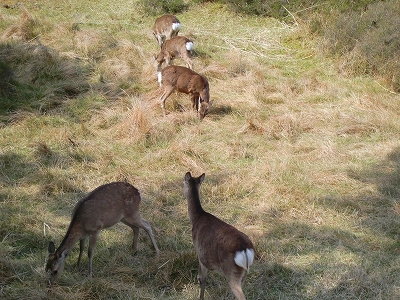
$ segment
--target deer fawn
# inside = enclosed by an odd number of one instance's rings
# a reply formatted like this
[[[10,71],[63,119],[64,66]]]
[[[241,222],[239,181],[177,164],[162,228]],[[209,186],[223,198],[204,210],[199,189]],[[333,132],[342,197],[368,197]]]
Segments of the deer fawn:
[[[79,268],[87,236],[89,239],[88,256],[89,260],[89,276],[92,276],[92,266],[93,252],[96,242],[101,230],[112,226],[119,222],[121,222],[131,227],[134,233],[132,248],[136,252],[139,234],[139,228],[143,228],[148,234],[158,255],[159,251],[150,226],[146,220],[142,219],[139,210],[139,206],[141,199],[140,193],[135,187],[128,183],[124,182],[115,182],[100,186],[93,191],[86,197],[77,203],[74,209],[68,230],[60,245],[56,250],[54,243],[50,242],[48,248],[49,255],[45,271],[49,273],[49,285],[51,286],[59,277],[63,270],[66,257],[77,241],[80,240],[80,250],[77,264]]]
[[[161,68],[162,64],[165,60],[167,65],[170,65],[172,60],[180,56],[186,63],[187,67],[193,70],[193,64],[190,58],[191,57],[191,53],[194,48],[194,42],[183,36],[176,36],[164,42],[158,55],[154,55],[155,66],[158,72]]]
[[[238,300],[245,300],[242,288],[245,278],[254,259],[254,247],[248,236],[211,214],[204,211],[201,205],[199,193],[201,184],[205,177],[204,173],[200,176],[196,178],[191,176],[190,172],[187,172],[184,179],[184,185],[183,189],[188,205],[188,213],[192,228],[192,235],[193,243],[197,253],[199,262],[199,275],[198,277],[201,289],[200,296],[200,300],[204,299],[205,286],[207,273],[208,270],[217,270],[221,271],[227,280],[232,291]]]
[[[179,31],[182,27],[180,22],[175,15],[164,15],[156,19],[156,20],[153,26],[153,34],[155,37],[160,47],[161,47],[165,40],[168,40],[175,36],[177,36]]]
[[[192,108],[196,110],[198,113],[200,120],[204,118],[208,113],[209,108],[212,104],[212,101],[209,101],[209,85],[207,79],[204,77],[186,67],[170,65],[166,67],[160,72],[158,74],[158,80],[160,87],[164,87],[164,92],[160,98],[163,114],[166,115],[165,108],[165,100],[176,90],[183,93],[189,94],[192,104]]]

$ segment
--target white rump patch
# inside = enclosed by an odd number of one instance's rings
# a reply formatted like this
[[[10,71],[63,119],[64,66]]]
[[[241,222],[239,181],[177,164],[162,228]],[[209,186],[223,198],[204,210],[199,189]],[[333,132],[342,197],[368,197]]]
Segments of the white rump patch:
[[[241,251],[237,251],[235,255],[234,260],[236,264],[237,265],[249,271],[249,268],[252,264],[254,260],[254,250],[252,249],[248,249]]]
[[[158,80],[160,87],[162,83],[162,73],[160,72],[158,72]]]
[[[182,26],[181,23],[173,23],[172,25],[172,29],[175,31],[179,31],[180,30]]]
[[[186,42],[186,48],[188,51],[192,51],[194,48],[194,43],[192,42]]]

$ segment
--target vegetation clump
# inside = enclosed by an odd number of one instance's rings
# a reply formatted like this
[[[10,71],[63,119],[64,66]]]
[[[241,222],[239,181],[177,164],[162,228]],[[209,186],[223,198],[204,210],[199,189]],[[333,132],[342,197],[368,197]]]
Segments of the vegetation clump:
[[[364,11],[351,11],[327,18],[326,24],[323,28],[321,33],[323,37],[322,49],[338,58],[340,67],[343,72],[354,75],[370,75],[384,78],[386,83],[396,92],[400,92],[400,17],[400,2],[395,0],[389,1],[381,1],[368,5]]]
[[[173,14],[181,13],[189,7],[189,5],[186,1],[182,0],[166,0],[168,1],[162,0],[140,0],[140,4],[145,12],[152,15],[161,15],[166,13]]]

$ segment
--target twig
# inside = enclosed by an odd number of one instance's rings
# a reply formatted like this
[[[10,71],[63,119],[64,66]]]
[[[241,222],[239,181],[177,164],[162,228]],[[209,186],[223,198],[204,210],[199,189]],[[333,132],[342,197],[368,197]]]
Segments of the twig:
[[[297,11],[294,13],[298,14],[297,13],[312,9],[319,6],[327,5],[326,1],[325,3],[317,4],[311,6]]]
[[[298,26],[298,23],[296,19],[292,13],[283,5],[282,6],[289,14],[294,20],[296,26]]]
[[[47,227],[50,231],[50,226],[48,224],[44,223],[43,224],[43,233],[45,237],[46,235],[46,229]]]
[[[382,88],[388,92],[395,95],[400,95],[400,94],[391,90],[386,88],[379,83],[379,82],[375,80],[376,83]]]
[[[158,267],[158,269],[160,269],[168,263],[169,263],[170,260],[166,261],[165,263]]]
[[[74,146],[77,147],[78,146],[72,139],[68,137],[69,142]]]

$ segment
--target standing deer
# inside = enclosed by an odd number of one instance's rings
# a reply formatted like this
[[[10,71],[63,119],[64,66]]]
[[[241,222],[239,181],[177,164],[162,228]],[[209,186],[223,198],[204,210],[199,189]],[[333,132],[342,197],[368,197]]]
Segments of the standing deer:
[[[187,172],[184,179],[184,184],[183,191],[188,204],[188,213],[192,228],[192,237],[194,246],[198,256],[199,266],[199,281],[201,290],[199,299],[203,300],[204,296],[207,272],[209,270],[220,270],[227,280],[232,291],[238,300],[245,300],[242,288],[245,278],[254,259],[254,247],[248,236],[240,231],[211,214],[203,210],[200,201],[200,186],[205,177],[204,173],[200,176],[196,178],[191,176],[190,172]]]
[[[192,70],[193,70],[193,64],[190,58],[191,57],[191,53],[194,48],[194,42],[183,36],[176,36],[171,39],[164,42],[158,55],[154,55],[155,66],[158,72],[161,68],[162,64],[165,60],[167,65],[170,65],[172,60],[179,56],[186,62],[186,66]]]
[[[209,99],[209,85],[206,78],[186,67],[170,65],[166,67],[160,72],[158,74],[158,80],[160,87],[164,87],[164,92],[160,98],[163,114],[166,115],[165,108],[165,100],[176,90],[183,93],[189,94],[192,104],[192,108],[196,110],[198,113],[200,120],[204,118],[208,113],[209,107],[213,104]]]
[[[175,15],[164,15],[156,19],[156,20],[153,26],[153,34],[155,37],[160,47],[161,47],[165,40],[168,40],[177,35],[182,26],[180,22]]]
[[[49,273],[49,282],[50,286],[58,279],[63,270],[66,257],[77,241],[80,241],[80,250],[77,264],[79,268],[87,236],[89,239],[88,255],[89,261],[89,276],[92,276],[92,266],[93,252],[96,242],[101,230],[112,226],[119,222],[121,222],[131,227],[134,233],[133,243],[132,245],[133,251],[137,251],[137,246],[139,234],[139,228],[143,228],[148,234],[153,244],[156,253],[158,254],[159,250],[153,235],[151,227],[147,221],[141,218],[139,211],[139,206],[141,199],[140,193],[135,187],[128,183],[124,182],[115,182],[103,185],[97,188],[86,197],[78,202],[74,208],[71,221],[67,232],[57,251],[53,242],[50,242],[48,248],[49,255],[45,271]]]

